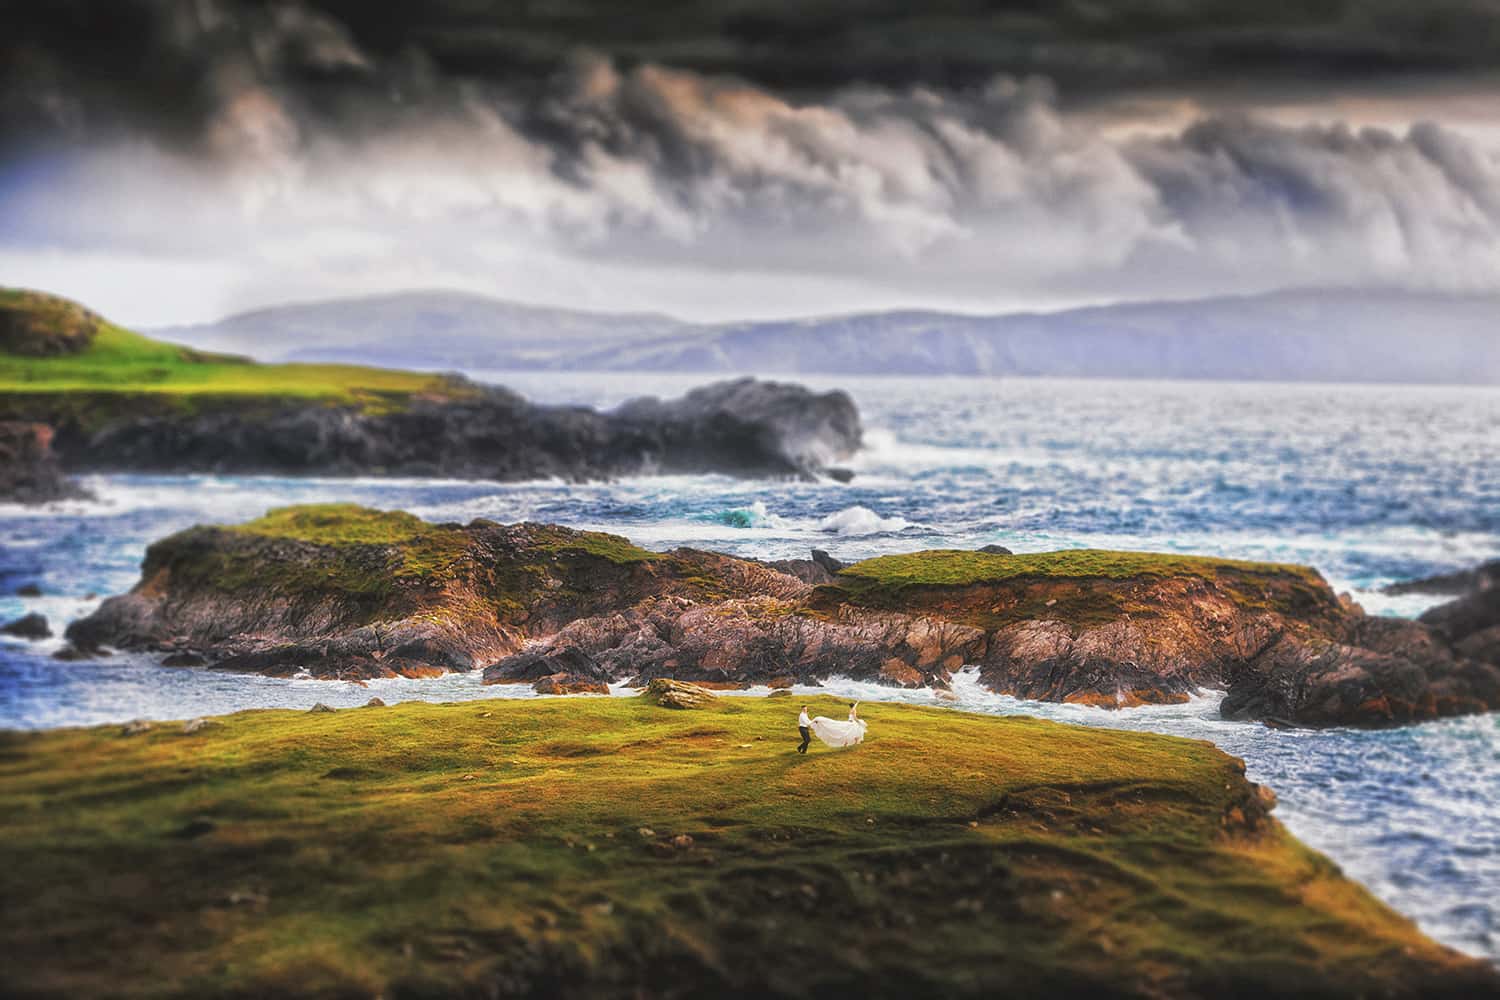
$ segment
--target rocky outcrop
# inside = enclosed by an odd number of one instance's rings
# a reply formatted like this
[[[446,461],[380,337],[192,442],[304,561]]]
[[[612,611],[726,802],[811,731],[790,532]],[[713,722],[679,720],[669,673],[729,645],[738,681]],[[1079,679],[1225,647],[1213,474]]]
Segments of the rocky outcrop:
[[[33,612],[0,626],[0,633],[24,639],[37,640],[48,638],[53,635],[47,618],[41,614]]]
[[[259,473],[293,475],[423,475],[512,481],[555,477],[577,482],[646,473],[717,473],[745,477],[817,477],[830,463],[849,458],[861,445],[861,424],[856,406],[844,392],[815,393],[796,385],[745,379],[706,386],[674,400],[642,399],[605,413],[579,407],[537,405],[506,389],[475,385],[454,376],[443,393],[410,398],[384,408],[224,398],[205,400],[188,410],[147,399],[136,400],[101,425],[79,398],[39,399],[0,398],[0,414],[19,412],[50,418],[58,428],[57,449],[69,469],[98,471]]]
[[[486,683],[526,683],[544,692],[605,691],[610,684],[670,680],[719,687],[807,684],[842,676],[898,686],[944,688],[963,667],[974,667],[988,689],[1018,697],[1113,707],[1183,701],[1202,688],[1227,688],[1225,714],[1311,725],[1397,723],[1500,708],[1500,670],[1461,652],[1439,628],[1370,617],[1337,598],[1317,574],[1303,568],[1162,555],[1081,551],[1024,555],[943,551],[884,557],[828,572],[826,559],[808,563],[831,582],[813,583],[769,564],[691,549],[649,553],[617,537],[536,524],[427,524],[407,515],[335,506],[286,509],[240,527],[193,528],[150,547],[139,586],[68,628],[68,637],[79,650],[106,646],[206,658],[217,668],[336,678],[483,669]]]
[[[44,424],[0,420],[0,502],[35,504],[88,497],[88,493],[66,476],[57,457],[52,451],[53,429]]]
[[[1384,593],[1395,595],[1418,594],[1445,595],[1465,595],[1489,588],[1500,587],[1500,559],[1494,559],[1470,569],[1436,575],[1415,580],[1394,583],[1382,588]]]

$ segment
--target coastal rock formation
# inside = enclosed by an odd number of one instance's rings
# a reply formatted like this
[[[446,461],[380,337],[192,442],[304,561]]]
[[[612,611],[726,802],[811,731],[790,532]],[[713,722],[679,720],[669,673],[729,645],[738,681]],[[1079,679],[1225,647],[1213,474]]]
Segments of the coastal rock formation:
[[[641,397],[607,413],[581,407],[537,405],[504,388],[481,385],[460,376],[343,366],[263,365],[243,357],[206,353],[140,336],[110,324],[72,302],[38,293],[0,289],[0,420],[47,425],[55,430],[54,448],[70,471],[197,472],[297,475],[424,475],[509,481],[555,477],[577,482],[648,473],[717,473],[746,477],[845,477],[839,465],[860,447],[862,430],[857,409],[848,394],[747,378],[708,385],[671,400]],[[0,499],[7,494],[5,471],[0,471]]]
[[[719,686],[814,684],[835,675],[907,687],[946,687],[961,668],[973,667],[989,689],[1018,697],[1112,707],[1183,701],[1202,688],[1227,688],[1226,715],[1314,725],[1384,725],[1500,708],[1500,670],[1465,653],[1442,631],[1424,624],[1371,618],[1337,598],[1318,574],[1306,568],[1169,555],[1084,550],[1023,555],[946,551],[880,557],[828,573],[826,559],[807,563],[830,582],[812,583],[775,565],[690,549],[650,553],[618,537],[538,524],[429,524],[407,515],[336,505],[284,509],[242,526],[191,528],[150,547],[138,587],[69,627],[67,637],[81,651],[106,646],[206,658],[215,668],[324,677],[414,676],[483,668],[486,683],[526,683],[553,693],[670,679]]]
[[[58,500],[86,498],[89,494],[66,476],[52,448],[53,429],[44,424],[15,421],[0,421],[0,502],[39,504]]]
[[[0,626],[0,633],[26,639],[37,640],[51,637],[52,633],[49,623],[46,617],[38,613],[33,612]]]
[[[860,419],[851,398],[841,391],[814,393],[800,386],[747,379],[710,385],[673,400],[638,400],[606,414],[585,408],[536,405],[505,388],[480,386],[451,376],[446,395],[413,398],[397,408],[378,410],[355,406],[302,405],[248,406],[226,402],[191,413],[147,412],[113,420],[98,429],[59,413],[58,449],[71,468],[88,470],[346,475],[359,474],[422,475],[512,481],[553,477],[580,482],[643,473],[717,473],[745,477],[816,477],[828,463],[850,457],[861,443]]]

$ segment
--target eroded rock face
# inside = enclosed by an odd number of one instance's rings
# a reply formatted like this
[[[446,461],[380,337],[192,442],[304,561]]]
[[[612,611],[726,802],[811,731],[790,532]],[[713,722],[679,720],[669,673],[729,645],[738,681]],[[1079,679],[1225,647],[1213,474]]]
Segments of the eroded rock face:
[[[66,476],[57,457],[52,451],[53,429],[45,424],[10,421],[0,421],[0,502],[39,504],[58,500],[83,498],[90,495]]]
[[[857,408],[845,392],[814,393],[800,386],[749,379],[712,384],[673,400],[639,399],[607,414],[580,407],[539,406],[504,388],[477,386],[454,377],[452,394],[416,399],[384,411],[323,405],[205,404],[189,415],[169,406],[148,407],[102,428],[78,425],[65,411],[58,414],[58,449],[70,468],[106,471],[211,471],[227,473],[431,475],[511,481],[552,477],[581,482],[644,473],[718,473],[746,477],[818,477],[830,463],[849,459],[861,445],[861,426]]]
[[[833,575],[820,560],[815,583],[769,564],[696,550],[650,553],[616,537],[535,524],[428,525],[406,515],[335,507],[290,509],[238,528],[193,528],[150,547],[140,585],[69,628],[68,637],[79,650],[107,646],[205,658],[218,668],[337,678],[483,669],[486,683],[528,683],[545,692],[605,691],[613,683],[692,682],[711,687],[812,684],[834,675],[905,687],[946,687],[958,669],[974,665],[987,688],[1019,697],[1111,707],[1181,701],[1204,687],[1227,688],[1225,714],[1311,725],[1384,725],[1500,707],[1500,671],[1455,645],[1448,633],[1425,624],[1371,618],[1336,597],[1316,573],[1298,568],[1136,555],[1133,569],[1070,576],[1029,556],[983,555],[974,582],[921,584],[856,564]],[[1491,642],[1481,629],[1463,640]]]

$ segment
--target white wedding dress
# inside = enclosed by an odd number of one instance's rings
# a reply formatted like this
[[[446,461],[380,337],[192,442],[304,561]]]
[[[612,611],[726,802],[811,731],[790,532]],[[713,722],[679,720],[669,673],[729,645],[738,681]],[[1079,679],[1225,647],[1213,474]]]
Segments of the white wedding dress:
[[[812,719],[812,731],[825,744],[832,747],[846,747],[861,743],[866,733],[867,723],[856,716],[857,704],[850,712],[849,721],[842,722],[821,716]]]

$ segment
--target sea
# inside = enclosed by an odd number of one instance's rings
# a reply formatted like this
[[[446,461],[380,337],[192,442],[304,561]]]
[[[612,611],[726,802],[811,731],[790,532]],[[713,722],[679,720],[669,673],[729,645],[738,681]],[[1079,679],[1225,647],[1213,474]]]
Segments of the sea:
[[[0,505],[0,622],[37,610],[57,629],[135,583],[149,542],[195,523],[242,521],[285,504],[339,500],[410,511],[430,520],[535,520],[618,533],[654,550],[689,545],[762,558],[805,557],[814,546],[845,560],[934,547],[976,548],[993,542],[1023,552],[1079,547],[1172,551],[1310,564],[1375,615],[1415,616],[1441,598],[1383,594],[1387,583],[1469,567],[1500,552],[1500,389],[1071,380],[1067,379],[799,378],[806,385],[850,391],[866,422],[866,447],[851,463],[853,482],[740,481],[718,476],[645,477],[588,485],[549,481],[515,484],[419,479],[100,475],[84,480],[98,499],[34,509]],[[1435,938],[1500,965],[1500,712],[1389,730],[1278,730],[1218,718],[1219,692],[1205,691],[1185,705],[1109,710],[1023,701],[988,693],[969,671],[956,680],[957,701],[834,678],[818,689],[875,703],[902,701],[1208,739],[1246,762],[1248,775],[1278,792],[1278,815],[1291,830]],[[162,668],[149,658],[123,654],[92,663],[50,660],[61,639],[33,643],[0,639],[0,728],[32,729],[185,718],[256,708],[358,705],[368,699],[445,701],[535,695],[525,686],[483,687],[476,674],[352,683]],[[705,380],[677,375],[473,372],[544,402],[610,406],[641,394],[676,395]],[[878,704],[865,711],[878,735]],[[30,583],[42,596],[15,596]]]

